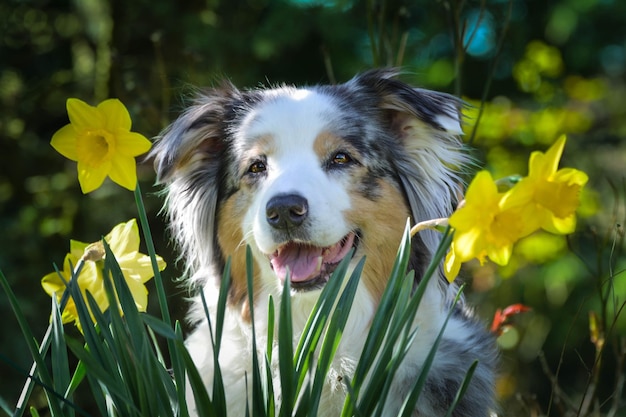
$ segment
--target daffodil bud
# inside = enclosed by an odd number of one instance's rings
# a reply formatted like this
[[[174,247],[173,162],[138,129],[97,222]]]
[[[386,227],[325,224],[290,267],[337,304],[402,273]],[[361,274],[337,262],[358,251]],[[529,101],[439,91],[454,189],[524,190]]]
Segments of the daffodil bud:
[[[105,255],[104,245],[103,245],[102,241],[98,241],[91,244],[86,247],[83,255],[81,259],[84,261],[91,261],[96,262],[104,259]]]

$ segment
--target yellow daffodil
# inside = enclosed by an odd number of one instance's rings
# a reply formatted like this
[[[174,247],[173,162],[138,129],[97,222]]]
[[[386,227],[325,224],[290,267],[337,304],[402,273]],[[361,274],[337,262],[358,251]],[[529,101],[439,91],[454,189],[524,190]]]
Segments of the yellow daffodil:
[[[137,182],[135,157],[148,151],[152,143],[142,135],[131,131],[131,118],[125,106],[118,99],[109,99],[102,102],[96,107],[91,106],[79,99],[69,98],[66,105],[70,123],[57,131],[53,136],[51,144],[59,153],[71,160],[77,161],[78,177],[82,192],[87,193],[99,188],[108,175],[113,181],[127,189],[134,190]]]
[[[464,205],[455,212],[449,219],[449,224],[454,230],[454,236],[451,248],[444,263],[444,271],[449,280],[453,280],[458,273],[461,264],[477,257],[482,264],[487,257],[494,262],[500,265],[506,265],[511,255],[513,244],[519,239],[536,229],[536,222],[525,216],[525,212],[518,207],[513,207],[503,204],[503,198],[505,194],[498,192],[497,186],[488,171],[480,171],[469,186],[466,195]]]
[[[565,136],[561,136],[545,154],[541,152],[532,152],[529,162],[529,174],[518,183],[506,197],[505,204],[509,206],[521,206],[526,212],[526,216],[534,218],[541,228],[553,233],[562,234],[572,233],[576,226],[576,210],[579,204],[581,190],[588,180],[588,176],[584,172],[570,168],[557,169],[566,141]]]
[[[513,183],[505,193],[499,193],[497,186],[487,171],[479,172],[468,188],[464,204],[449,218],[449,224],[454,230],[454,235],[450,250],[444,262],[444,271],[450,282],[456,277],[462,263],[477,257],[481,263],[487,258],[500,265],[506,265],[511,255],[513,243],[541,228],[553,233],[566,234],[575,231],[576,221],[575,213],[579,204],[581,189],[589,179],[584,172],[570,168],[557,169],[566,141],[565,136],[561,136],[545,154],[541,152],[532,152],[529,162],[529,175]]]
[[[89,244],[72,240],[70,244],[70,252],[66,256],[61,273],[63,280],[56,271],[46,275],[42,280],[42,285],[45,291],[51,296],[56,295],[59,300],[66,288],[66,284],[72,277],[72,267],[76,267],[81,259],[85,262],[77,279],[77,283],[84,297],[87,290],[93,296],[102,312],[109,308],[109,304],[103,282],[102,261],[105,257],[103,245],[99,242]],[[140,243],[138,227],[135,218],[125,223],[118,224],[104,239],[109,245],[121,269],[139,311],[146,311],[148,299],[148,291],[144,284],[154,276],[149,256],[138,252]],[[70,297],[61,317],[64,323],[73,322],[83,331],[74,302]],[[166,265],[162,258],[157,256],[159,270],[163,270]]]

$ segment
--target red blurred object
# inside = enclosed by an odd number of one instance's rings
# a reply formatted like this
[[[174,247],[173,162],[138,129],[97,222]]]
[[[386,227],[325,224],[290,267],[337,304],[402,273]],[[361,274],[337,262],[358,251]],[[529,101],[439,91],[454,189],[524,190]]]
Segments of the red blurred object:
[[[491,327],[491,331],[497,335],[501,335],[503,331],[508,325],[509,318],[515,315],[522,313],[527,312],[531,310],[531,308],[522,304],[514,304],[502,309],[497,309],[494,315],[493,321]]]

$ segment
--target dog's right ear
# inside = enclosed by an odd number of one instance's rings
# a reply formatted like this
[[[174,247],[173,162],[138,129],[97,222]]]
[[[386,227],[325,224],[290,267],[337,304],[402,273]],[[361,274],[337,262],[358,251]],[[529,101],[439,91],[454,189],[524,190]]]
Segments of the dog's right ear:
[[[157,138],[149,156],[154,159],[154,167],[157,174],[157,183],[164,184],[171,182],[178,174],[193,170],[194,165],[208,160],[215,161],[219,159],[227,146],[229,121],[233,120],[238,104],[242,102],[242,93],[229,82],[224,82],[221,87],[207,90],[198,94],[193,103]]]

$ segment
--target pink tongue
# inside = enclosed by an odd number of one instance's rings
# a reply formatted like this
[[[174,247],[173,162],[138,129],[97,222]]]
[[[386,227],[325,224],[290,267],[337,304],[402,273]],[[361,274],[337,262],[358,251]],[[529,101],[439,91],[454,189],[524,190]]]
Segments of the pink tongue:
[[[346,241],[343,239],[335,245],[325,248],[291,242],[284,245],[271,257],[270,261],[275,273],[283,282],[287,275],[287,269],[291,274],[291,282],[304,282],[318,276],[321,270],[322,264],[334,264],[339,262],[346,254],[351,247],[353,242],[354,235],[350,234]]]
[[[321,266],[320,259],[322,255],[323,248],[307,245],[298,244],[293,242],[289,242],[284,246],[280,248],[277,254],[271,258],[271,263],[275,272],[280,279],[284,281],[287,274],[287,268],[291,272],[291,282],[303,282],[317,275]]]

